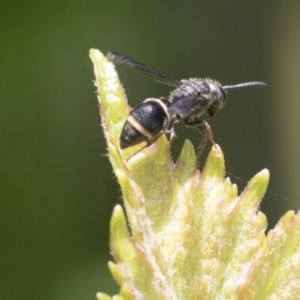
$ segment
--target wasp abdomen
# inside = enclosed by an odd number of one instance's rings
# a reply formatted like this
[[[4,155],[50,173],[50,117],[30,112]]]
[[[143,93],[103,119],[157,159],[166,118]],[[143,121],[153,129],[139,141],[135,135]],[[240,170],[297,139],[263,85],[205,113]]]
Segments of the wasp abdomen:
[[[146,100],[132,110],[123,127],[120,138],[120,144],[121,150],[131,146],[138,144],[143,141],[149,141],[162,131],[170,118],[167,107],[168,107],[169,103],[166,99],[159,99],[151,98]]]

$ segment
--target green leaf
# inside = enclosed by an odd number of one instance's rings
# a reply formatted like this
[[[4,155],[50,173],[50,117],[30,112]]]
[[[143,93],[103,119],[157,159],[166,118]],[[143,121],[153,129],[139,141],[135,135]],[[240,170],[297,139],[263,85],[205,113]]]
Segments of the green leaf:
[[[130,111],[124,92],[114,67],[98,50],[91,49],[90,56],[93,62],[99,98],[101,119],[108,147],[108,156],[121,188],[127,220],[121,205],[116,205],[112,217],[110,227],[110,245],[115,262],[109,262],[109,269],[120,286],[120,295],[114,299],[252,299],[300,299],[300,213],[288,212],[283,216],[275,228],[265,235],[267,221],[264,214],[259,211],[259,205],[268,185],[269,173],[266,169],[254,176],[240,196],[238,196],[236,185],[231,183],[229,178],[225,178],[225,163],[221,148],[217,145],[212,147],[202,172],[198,171],[195,152],[192,143],[186,140],[176,164],[172,161],[169,145],[166,136],[162,136],[153,144],[135,155],[127,161],[130,156],[144,145],[138,145],[122,151],[119,147],[119,138],[122,127]],[[111,299],[107,295],[98,293],[98,299]]]

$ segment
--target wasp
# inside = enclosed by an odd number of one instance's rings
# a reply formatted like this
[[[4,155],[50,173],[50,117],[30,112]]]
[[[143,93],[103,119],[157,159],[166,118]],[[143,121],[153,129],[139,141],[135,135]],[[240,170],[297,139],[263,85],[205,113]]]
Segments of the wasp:
[[[226,102],[226,98],[227,90],[252,86],[266,86],[265,82],[255,81],[231,85],[227,85],[223,86],[218,82],[209,78],[194,78],[178,80],[174,79],[156,71],[146,65],[127,56],[116,52],[108,52],[107,59],[113,63],[125,65],[130,67],[135,71],[156,81],[175,88],[170,94],[168,98],[149,98],[137,106],[132,109],[123,127],[120,137],[120,148],[124,149],[143,142],[147,144],[131,156],[128,159],[150,145],[162,135],[168,133],[170,134],[170,144],[175,137],[174,124],[182,121],[186,126],[195,128],[204,135],[203,142],[200,144],[197,156],[198,159],[208,139],[214,144],[212,132],[207,122],[202,119],[203,115],[207,113],[209,117],[212,117],[223,108]]]

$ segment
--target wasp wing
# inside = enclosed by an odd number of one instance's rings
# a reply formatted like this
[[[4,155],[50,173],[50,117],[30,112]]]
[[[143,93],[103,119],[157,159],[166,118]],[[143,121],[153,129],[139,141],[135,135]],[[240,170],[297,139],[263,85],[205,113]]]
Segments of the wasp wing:
[[[178,99],[177,101],[172,103],[168,110],[171,115],[176,115],[183,119],[191,117],[199,117],[205,113],[207,109],[207,101],[204,97],[200,95],[195,95],[197,96],[191,96]]]
[[[107,59],[112,62],[118,64],[122,64],[130,67],[135,71],[143,75],[153,79],[159,82],[173,87],[177,87],[180,86],[181,82],[177,80],[171,78],[152,69],[144,64],[137,61],[125,55],[115,52],[108,52],[107,55]]]

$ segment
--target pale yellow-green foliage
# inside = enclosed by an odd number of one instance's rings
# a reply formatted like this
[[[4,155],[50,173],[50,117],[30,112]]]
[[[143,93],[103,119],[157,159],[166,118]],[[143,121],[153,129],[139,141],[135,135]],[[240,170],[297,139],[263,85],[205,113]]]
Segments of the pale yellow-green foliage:
[[[109,268],[113,276],[120,286],[120,294],[111,297],[103,293],[97,293],[98,300],[139,299],[180,299],[184,300],[205,299],[244,299],[271,300],[300,299],[300,215],[290,211],[283,216],[275,228],[265,235],[267,223],[265,215],[259,211],[259,204],[266,190],[269,179],[269,172],[264,170],[254,176],[242,194],[238,196],[236,186],[224,177],[225,165],[222,150],[218,145],[212,147],[202,172],[196,168],[196,158],[193,146],[189,141],[185,142],[180,156],[175,164],[172,160],[166,136],[159,138],[157,142],[135,155],[127,163],[126,158],[142,146],[140,145],[121,151],[119,147],[119,138],[121,130],[130,110],[114,67],[98,50],[91,50],[90,55],[93,62],[99,96],[100,112],[108,149],[109,158],[122,191],[126,216],[121,205],[116,205],[111,219],[110,230],[110,245],[115,262],[109,262]]]

